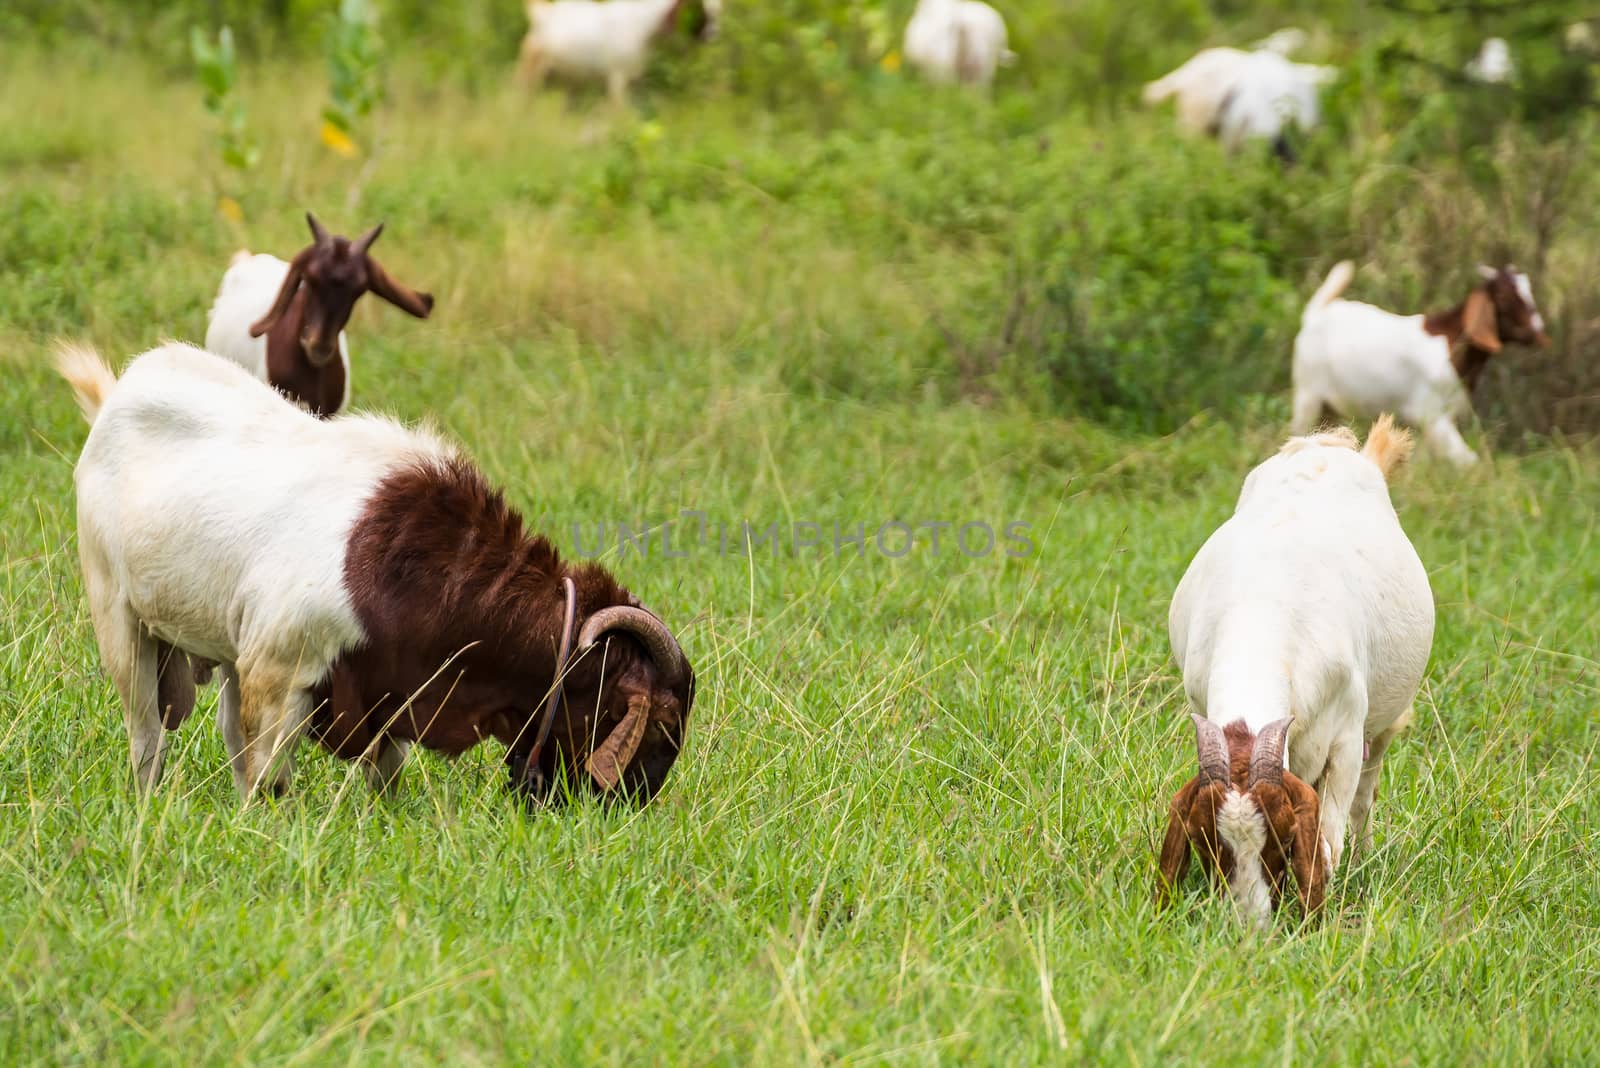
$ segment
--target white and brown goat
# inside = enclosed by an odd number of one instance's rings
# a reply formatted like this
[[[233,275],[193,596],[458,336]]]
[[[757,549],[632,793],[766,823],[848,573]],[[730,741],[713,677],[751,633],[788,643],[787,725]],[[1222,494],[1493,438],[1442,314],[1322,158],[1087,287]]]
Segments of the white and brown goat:
[[[1385,751],[1406,722],[1431,649],[1435,613],[1427,575],[1391,505],[1386,480],[1410,451],[1410,437],[1386,415],[1375,424],[1363,450],[1347,428],[1294,439],[1248,475],[1233,515],[1202,546],[1174,593],[1168,631],[1195,725],[1199,771],[1172,798],[1159,864],[1158,902],[1166,902],[1197,852],[1249,923],[1265,923],[1280,900],[1290,871],[1307,914],[1322,906],[1327,880],[1342,858],[1347,826],[1362,847]]]
[[[1293,352],[1294,399],[1291,433],[1305,434],[1317,423],[1325,406],[1348,418],[1372,418],[1387,410],[1422,431],[1424,443],[1459,465],[1471,465],[1478,458],[1462,438],[1455,422],[1471,412],[1471,396],[1489,359],[1507,342],[1546,347],[1550,342],[1527,275],[1510,265],[1500,269],[1479,266],[1480,281],[1457,306],[1437,313],[1400,315],[1360,302],[1338,299],[1355,274],[1353,264],[1346,260],[1335,265],[1305,308]]]
[[[557,778],[647,800],[660,787],[678,754],[693,697],[694,675],[670,631],[599,566],[565,564],[545,538],[527,534],[518,515],[455,448],[387,419],[362,415],[320,420],[288,404],[236,365],[186,345],[170,344],[134,359],[119,380],[92,350],[65,347],[58,363],[92,425],[75,471],[80,559],[101,657],[122,698],[136,783],[147,790],[159,779],[165,738],[193,709],[193,686],[179,651],[223,665],[218,717],[240,795],[287,786],[294,743],[306,728],[337,755],[362,761],[375,788],[392,784],[410,743],[455,755],[492,736],[507,745],[513,787],[542,798]]]
[[[344,407],[348,397],[349,363],[344,329],[358,299],[369,290],[414,317],[428,318],[434,298],[396,281],[369,252],[384,228],[381,223],[354,240],[329,233],[309,211],[306,216],[314,241],[287,262],[269,254],[235,253],[209,315],[206,349],[233,361],[318,416],[331,416]]]

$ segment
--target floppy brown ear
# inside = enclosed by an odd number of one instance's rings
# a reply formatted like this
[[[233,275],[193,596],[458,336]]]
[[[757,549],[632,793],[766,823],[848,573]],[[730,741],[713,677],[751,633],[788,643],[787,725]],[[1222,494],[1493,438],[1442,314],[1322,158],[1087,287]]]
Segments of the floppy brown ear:
[[[393,279],[378,261],[368,256],[367,260],[369,289],[386,301],[417,318],[428,318],[435,301],[431,294],[416,291]]]
[[[1159,859],[1159,870],[1155,896],[1155,902],[1158,909],[1166,906],[1170,901],[1174,890],[1187,872],[1191,857],[1187,828],[1188,817],[1201,782],[1197,776],[1184,785],[1173,798],[1169,806],[1169,820]]]
[[[1326,892],[1327,868],[1321,833],[1319,800],[1313,788],[1293,774],[1284,773],[1283,787],[1295,812],[1295,829],[1291,857],[1291,865],[1303,911],[1308,917],[1323,907]]]
[[[287,311],[293,298],[301,283],[305,265],[313,251],[313,247],[308,247],[297,254],[291,262],[283,282],[272,306],[265,316],[250,327],[249,332],[251,337],[260,337],[272,328]]]
[[[1493,300],[1485,289],[1481,287],[1473,290],[1466,301],[1463,318],[1463,331],[1466,338],[1472,345],[1491,353],[1498,353],[1503,346],[1496,329],[1496,315]]]

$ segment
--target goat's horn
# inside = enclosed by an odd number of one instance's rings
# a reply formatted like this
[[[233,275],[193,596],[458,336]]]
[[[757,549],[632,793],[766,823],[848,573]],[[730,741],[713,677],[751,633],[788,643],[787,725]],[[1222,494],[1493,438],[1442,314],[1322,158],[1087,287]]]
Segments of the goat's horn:
[[[1282,786],[1284,770],[1284,753],[1288,730],[1291,722],[1291,718],[1282,718],[1266,725],[1256,737],[1252,752],[1247,788],[1254,788],[1259,782]]]
[[[316,246],[326,246],[331,239],[327,231],[311,212],[307,211],[306,218]]]
[[[662,675],[662,685],[673,689],[682,681],[686,666],[684,655],[677,641],[661,620],[652,613],[642,608],[627,606],[610,606],[597,611],[586,621],[579,634],[578,651],[582,652],[593,645],[608,631],[624,631],[632,634],[640,639]]]
[[[384,228],[384,223],[380,222],[356,240],[353,246],[353,252],[357,255],[365,255],[373,243],[377,240]]]
[[[1225,785],[1231,781],[1226,740],[1220,726],[1197,714],[1191,713],[1196,732],[1197,756],[1202,778]]]
[[[643,697],[630,700],[625,717],[600,746],[593,751],[586,762],[586,769],[603,790],[609,791],[615,788],[625,770],[636,754],[648,724],[649,701]]]

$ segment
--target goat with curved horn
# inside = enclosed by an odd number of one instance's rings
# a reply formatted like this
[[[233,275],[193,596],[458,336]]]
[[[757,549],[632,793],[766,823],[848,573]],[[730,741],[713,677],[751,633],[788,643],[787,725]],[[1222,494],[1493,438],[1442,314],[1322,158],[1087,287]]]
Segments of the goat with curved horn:
[[[1253,789],[1260,783],[1282,786],[1285,768],[1284,754],[1291,718],[1286,717],[1274,721],[1262,728],[1255,740],[1250,763],[1247,789]]]
[[[1198,714],[1190,713],[1195,726],[1197,754],[1202,779],[1217,784],[1227,785],[1231,780],[1227,742],[1221,727]]]

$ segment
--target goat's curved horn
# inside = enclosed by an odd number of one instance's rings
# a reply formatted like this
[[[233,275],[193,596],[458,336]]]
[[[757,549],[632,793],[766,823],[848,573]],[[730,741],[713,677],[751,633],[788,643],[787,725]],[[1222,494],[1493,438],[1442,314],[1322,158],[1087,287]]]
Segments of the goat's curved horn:
[[[1226,740],[1220,726],[1197,714],[1190,713],[1195,726],[1197,754],[1202,779],[1226,785],[1231,781]]]
[[[306,218],[315,243],[318,247],[327,245],[331,239],[328,232],[311,212],[307,211]]]
[[[382,232],[385,224],[380,222],[356,240],[353,244],[352,251],[357,255],[365,255]]]
[[[1251,758],[1248,782],[1248,788],[1253,788],[1259,783],[1282,786],[1284,771],[1284,752],[1291,719],[1286,717],[1275,721],[1262,728],[1255,740]]]
[[[632,634],[640,639],[662,675],[662,685],[674,689],[681,681],[685,673],[686,664],[684,655],[677,641],[661,620],[645,609],[629,606],[610,606],[597,611],[586,621],[579,634],[578,651],[582,652],[592,646],[608,631],[624,631]]]

